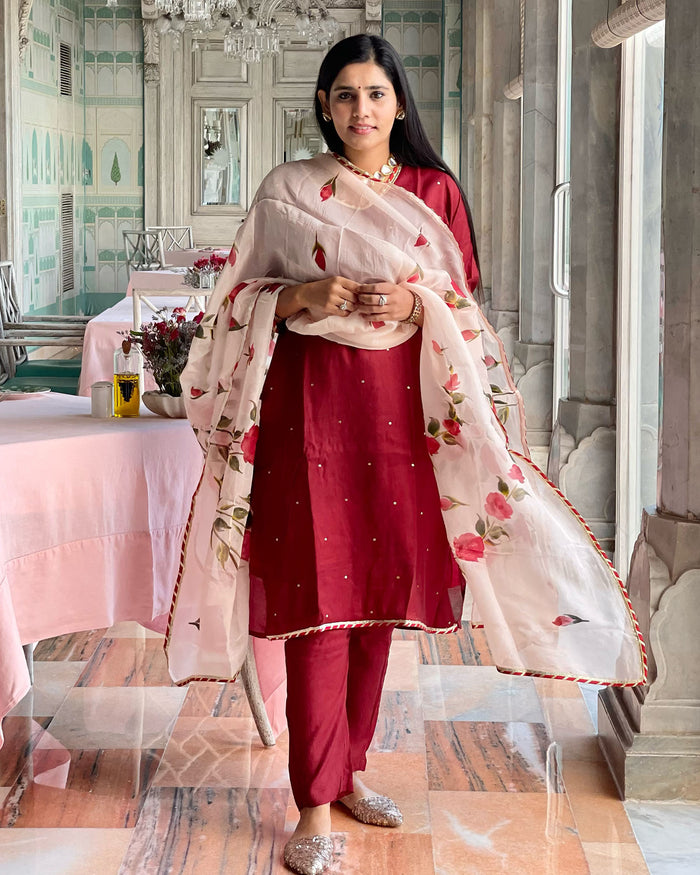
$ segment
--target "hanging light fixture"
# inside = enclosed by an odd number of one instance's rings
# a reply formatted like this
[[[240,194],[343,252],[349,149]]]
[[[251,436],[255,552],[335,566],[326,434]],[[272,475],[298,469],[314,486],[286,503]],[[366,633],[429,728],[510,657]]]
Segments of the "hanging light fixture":
[[[339,30],[339,23],[328,11],[325,0],[233,0],[154,0],[159,14],[158,29],[161,34],[171,32],[177,44],[186,26],[193,32],[192,51],[200,50],[200,38],[220,25],[226,26],[223,43],[224,53],[228,58],[238,57],[246,63],[260,62],[263,57],[279,53],[282,39],[280,26],[274,16],[279,9],[295,11],[293,39],[304,41],[309,47],[324,48],[332,44]]]
[[[329,14],[324,0],[262,0],[247,7],[245,14],[235,18],[224,35],[224,52],[227,57],[239,57],[247,63],[260,61],[264,56],[279,53],[281,42],[280,26],[273,15],[280,9],[293,9],[295,13],[294,26],[294,38],[304,41],[311,48],[325,48],[332,44],[339,30],[339,22]],[[286,42],[290,41],[290,36],[286,36]]]

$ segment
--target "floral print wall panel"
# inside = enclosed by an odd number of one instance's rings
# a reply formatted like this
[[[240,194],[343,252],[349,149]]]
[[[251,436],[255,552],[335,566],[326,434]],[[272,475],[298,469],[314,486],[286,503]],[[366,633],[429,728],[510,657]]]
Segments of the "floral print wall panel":
[[[124,294],[127,282],[121,230],[143,226],[143,41],[140,0],[120,0],[117,9],[107,9],[101,0],[34,0],[29,25],[29,45],[22,65],[22,179],[24,242],[23,306],[28,311],[98,312]],[[70,190],[74,197],[74,288],[60,295],[60,195]],[[59,94],[60,41],[71,45],[72,97]]]

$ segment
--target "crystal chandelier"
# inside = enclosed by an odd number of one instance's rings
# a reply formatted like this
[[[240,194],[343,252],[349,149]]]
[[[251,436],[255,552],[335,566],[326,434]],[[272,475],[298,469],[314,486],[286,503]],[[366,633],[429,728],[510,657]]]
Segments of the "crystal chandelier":
[[[160,14],[157,25],[161,35],[171,31],[177,43],[186,26],[193,31],[192,50],[200,49],[199,39],[221,25],[226,27],[222,47],[227,58],[238,57],[246,63],[259,62],[263,57],[279,53],[282,42],[288,44],[291,38],[304,41],[309,47],[324,48],[333,43],[340,24],[328,11],[325,0],[241,0],[156,0],[156,7]],[[291,27],[284,36],[274,14],[281,9],[294,10],[295,16]]]

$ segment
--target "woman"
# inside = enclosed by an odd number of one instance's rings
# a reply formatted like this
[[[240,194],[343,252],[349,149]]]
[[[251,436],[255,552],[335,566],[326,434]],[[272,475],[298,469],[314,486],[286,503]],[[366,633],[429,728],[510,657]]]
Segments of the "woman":
[[[235,242],[195,341],[182,383],[188,397],[188,413],[206,453],[206,466],[194,503],[167,637],[171,672],[177,680],[229,678],[241,666],[248,634],[286,640],[291,784],[301,817],[283,857],[297,873],[319,874],[331,863],[330,804],[339,801],[364,823],[396,827],[403,820],[395,802],[368,789],[359,778],[375,726],[392,631],[397,625],[447,633],[459,629],[465,579],[486,627],[496,664],[506,672],[577,677],[599,683],[637,684],[644,681],[644,655],[634,616],[615,575],[583,526],[528,460],[522,434],[522,410],[499,344],[471,296],[479,280],[471,222],[461,190],[424,135],[399,57],[385,40],[360,34],[332,47],[319,70],[316,117],[332,153],[277,168],[266,178]]]

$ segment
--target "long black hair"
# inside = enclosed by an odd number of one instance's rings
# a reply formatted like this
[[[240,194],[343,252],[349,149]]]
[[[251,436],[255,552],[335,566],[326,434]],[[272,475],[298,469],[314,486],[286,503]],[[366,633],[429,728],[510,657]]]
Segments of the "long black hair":
[[[459,188],[467,215],[473,253],[478,269],[479,263],[475,233],[471,211],[463,188],[453,172],[432,147],[421,122],[401,59],[392,45],[381,37],[368,34],[358,34],[346,38],[335,44],[328,52],[321,63],[314,96],[315,115],[322,135],[330,150],[339,154],[344,154],[344,145],[331,121],[325,121],[318,91],[322,91],[329,95],[333,84],[342,69],[349,64],[371,61],[382,68],[392,83],[399,105],[405,110],[405,119],[395,121],[390,136],[390,151],[400,163],[410,166],[438,169],[448,174]],[[479,297],[483,297],[480,269]]]

